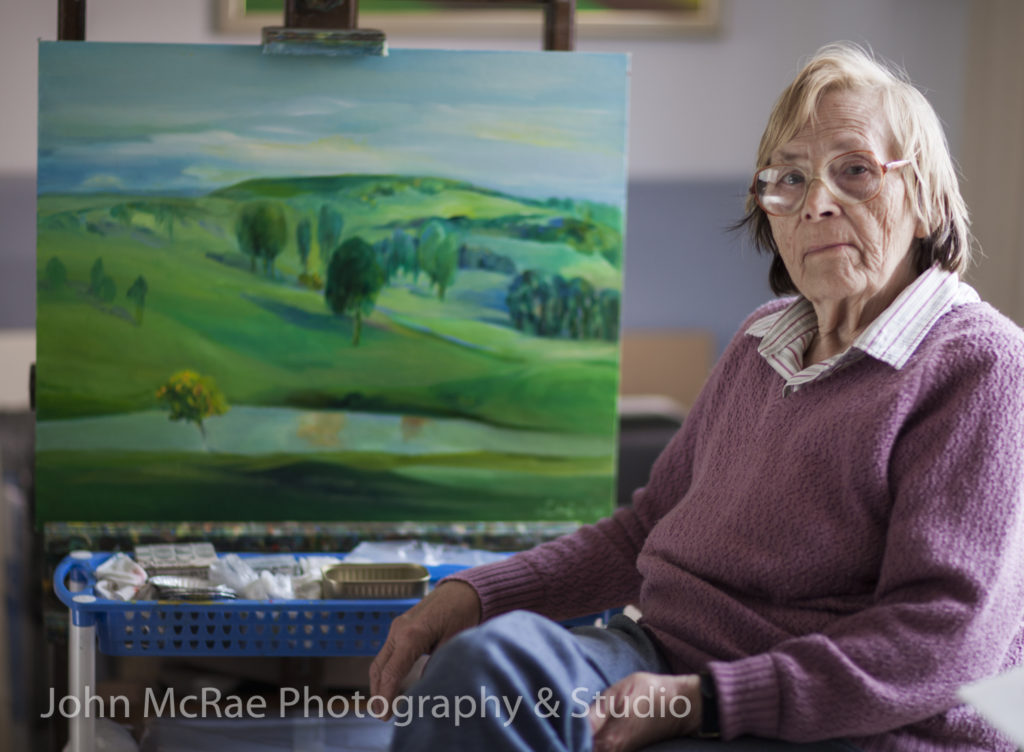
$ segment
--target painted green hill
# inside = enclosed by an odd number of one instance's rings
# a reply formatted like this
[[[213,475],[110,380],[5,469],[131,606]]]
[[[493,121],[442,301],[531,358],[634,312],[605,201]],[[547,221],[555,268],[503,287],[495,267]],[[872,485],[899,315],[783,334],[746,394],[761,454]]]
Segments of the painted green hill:
[[[362,410],[472,418],[503,425],[586,432],[603,431],[612,418],[613,402],[597,413],[587,407],[601,394],[614,394],[617,377],[617,346],[603,341],[564,342],[531,336],[512,327],[505,299],[514,275],[531,268],[550,275],[562,270],[602,288],[621,287],[621,271],[600,254],[582,252],[556,231],[560,222],[600,210],[587,202],[522,199],[447,179],[394,176],[337,176],[247,181],[200,197],[127,196],[120,194],[39,197],[39,389],[41,418],[127,413],[153,408],[155,390],[171,373],[188,367],[213,375],[231,403]],[[376,297],[360,347],[352,348],[352,320],[332,313],[312,277],[323,276],[328,254],[318,246],[316,223],[324,205],[341,216],[340,239],[357,236],[379,245],[399,231],[418,238],[428,223],[442,221],[456,244],[502,257],[508,266],[504,272],[481,268],[459,268],[443,302],[422,273],[397,272]],[[285,217],[284,243],[269,275],[258,271],[238,247],[237,224],[241,207],[255,200],[279,202]],[[104,302],[91,288],[90,274],[98,259],[114,288],[113,298]],[[314,227],[305,263],[297,246],[296,227],[305,219]],[[140,276],[149,284],[143,307],[126,294]],[[48,280],[46,266],[54,259],[64,270],[64,282]]]

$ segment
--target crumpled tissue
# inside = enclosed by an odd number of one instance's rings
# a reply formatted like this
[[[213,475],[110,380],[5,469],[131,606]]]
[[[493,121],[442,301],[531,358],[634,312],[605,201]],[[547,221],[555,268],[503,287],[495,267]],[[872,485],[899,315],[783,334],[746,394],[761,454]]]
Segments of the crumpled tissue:
[[[97,583],[95,592],[102,598],[125,601],[131,600],[146,581],[148,576],[145,569],[124,553],[116,553],[96,568]]]
[[[322,568],[341,562],[337,556],[308,556],[299,559],[300,574],[290,576],[286,574],[254,569],[242,558],[235,554],[227,554],[210,566],[209,575],[211,582],[231,587],[242,599],[265,600],[319,599],[321,595]]]

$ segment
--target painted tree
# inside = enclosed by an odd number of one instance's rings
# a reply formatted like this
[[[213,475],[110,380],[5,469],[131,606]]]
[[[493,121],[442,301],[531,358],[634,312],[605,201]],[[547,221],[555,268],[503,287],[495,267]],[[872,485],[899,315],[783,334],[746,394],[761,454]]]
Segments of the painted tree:
[[[134,212],[130,205],[126,203],[116,205],[110,209],[111,217],[116,220],[121,224],[125,226],[129,226],[131,225]]]
[[[207,439],[204,421],[209,418],[226,413],[229,408],[226,398],[216,385],[212,377],[204,376],[193,370],[183,370],[172,375],[167,382],[157,389],[156,398],[165,408],[170,410],[169,420],[195,423],[199,429],[204,449],[207,449]]]
[[[116,296],[116,285],[112,277],[105,275],[99,284],[96,294],[101,301],[107,303],[112,303]]]
[[[399,271],[412,278],[414,283],[418,281],[420,266],[416,239],[409,233],[399,228],[394,230],[391,240],[388,267],[389,278]]]
[[[90,282],[88,291],[94,295],[98,295],[101,284],[106,276],[102,258],[98,257],[90,269]]]
[[[393,276],[394,269],[390,262],[391,258],[391,236],[385,236],[372,244],[376,255],[377,262],[385,278],[385,284],[389,284]]]
[[[598,306],[601,311],[601,331],[596,335],[608,341],[617,341],[619,337],[621,302],[621,295],[617,290],[605,289],[598,294]]]
[[[544,295],[542,291],[545,283],[540,273],[534,270],[525,270],[514,279],[510,286],[506,296],[506,304],[515,329],[537,335],[541,334],[540,328],[543,315],[540,302]]]
[[[353,237],[342,243],[332,256],[328,266],[325,290],[325,300],[332,312],[338,315],[350,315],[354,321],[352,346],[358,346],[361,334],[362,317],[372,312],[376,298],[385,282],[385,276],[378,265],[374,248],[360,237]]]
[[[287,235],[287,224],[284,211],[279,204],[272,202],[253,202],[243,207],[236,226],[236,236],[240,250],[251,258],[251,270],[255,272],[257,261],[262,260],[265,275],[272,276],[274,261],[284,248]]]
[[[569,284],[560,274],[555,274],[550,281],[550,291],[541,321],[541,335],[551,337],[559,337],[565,328],[566,316],[568,310]]]
[[[454,283],[458,266],[458,245],[457,238],[453,236],[448,236],[437,252],[434,263],[432,280],[437,287],[438,296],[439,300],[443,301],[448,288]]]
[[[545,337],[569,337],[575,339],[603,339],[614,342],[618,339],[621,303],[621,294],[615,289],[596,290],[590,282],[580,276],[568,281],[558,273],[550,277],[537,270],[526,270],[515,277],[506,294],[506,304],[513,326],[518,330]]]
[[[400,251],[396,245],[394,237],[388,238],[385,246],[386,254],[383,259],[383,269],[388,285],[402,270]]]
[[[424,227],[419,239],[419,263],[421,268],[428,276],[432,285],[437,286],[438,298],[443,301],[446,291],[454,281],[458,263],[458,244],[456,236],[447,232],[443,224],[437,220],[432,220]]]
[[[317,235],[320,252],[321,260],[324,265],[328,264],[341,239],[344,223],[342,215],[334,208],[328,204],[322,204],[319,212],[317,226]]]
[[[581,277],[575,277],[569,283],[567,306],[567,323],[570,336],[574,339],[583,339],[591,336],[593,329],[593,321],[596,302],[595,289],[589,281]]]
[[[309,218],[304,218],[296,225],[296,245],[302,267],[303,273],[308,273],[308,260],[311,244],[311,223]]]
[[[433,266],[436,249],[440,246],[446,236],[444,225],[438,220],[431,220],[421,228],[418,240],[419,259],[421,271],[425,272],[432,283],[431,270]]]
[[[163,228],[166,232],[169,240],[173,241],[174,237],[173,233],[174,231],[175,222],[183,225],[187,217],[187,213],[183,207],[175,203],[169,202],[159,202],[154,205],[154,219],[157,225]]]
[[[44,268],[44,277],[50,289],[55,290],[63,288],[67,280],[67,271],[65,266],[57,256],[52,256]]]
[[[143,276],[139,275],[126,292],[126,296],[135,303],[135,315],[137,323],[142,324],[143,313],[146,297],[148,290],[148,284]]]

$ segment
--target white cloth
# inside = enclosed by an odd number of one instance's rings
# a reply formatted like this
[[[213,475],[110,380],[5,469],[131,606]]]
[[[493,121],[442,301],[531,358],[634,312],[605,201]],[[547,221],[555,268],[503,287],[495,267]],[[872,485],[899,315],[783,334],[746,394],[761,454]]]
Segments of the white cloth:
[[[126,601],[133,599],[139,589],[147,580],[147,573],[141,566],[124,553],[116,553],[96,568],[97,581],[96,592],[100,597],[109,599]]]

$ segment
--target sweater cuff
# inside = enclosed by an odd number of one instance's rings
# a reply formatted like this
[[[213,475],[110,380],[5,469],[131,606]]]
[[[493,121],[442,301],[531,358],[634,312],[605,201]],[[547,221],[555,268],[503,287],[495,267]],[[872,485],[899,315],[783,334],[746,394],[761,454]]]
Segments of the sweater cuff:
[[[760,654],[732,662],[712,662],[708,666],[716,687],[721,735],[723,739],[730,740],[742,735],[751,735],[767,738],[778,738],[780,708],[778,683],[773,661],[769,654]]]
[[[481,602],[481,622],[513,610],[528,610],[539,611],[543,602],[544,588],[529,565],[518,557],[514,556],[505,560],[470,568],[445,577],[438,584],[452,580],[465,582],[475,589]]]

